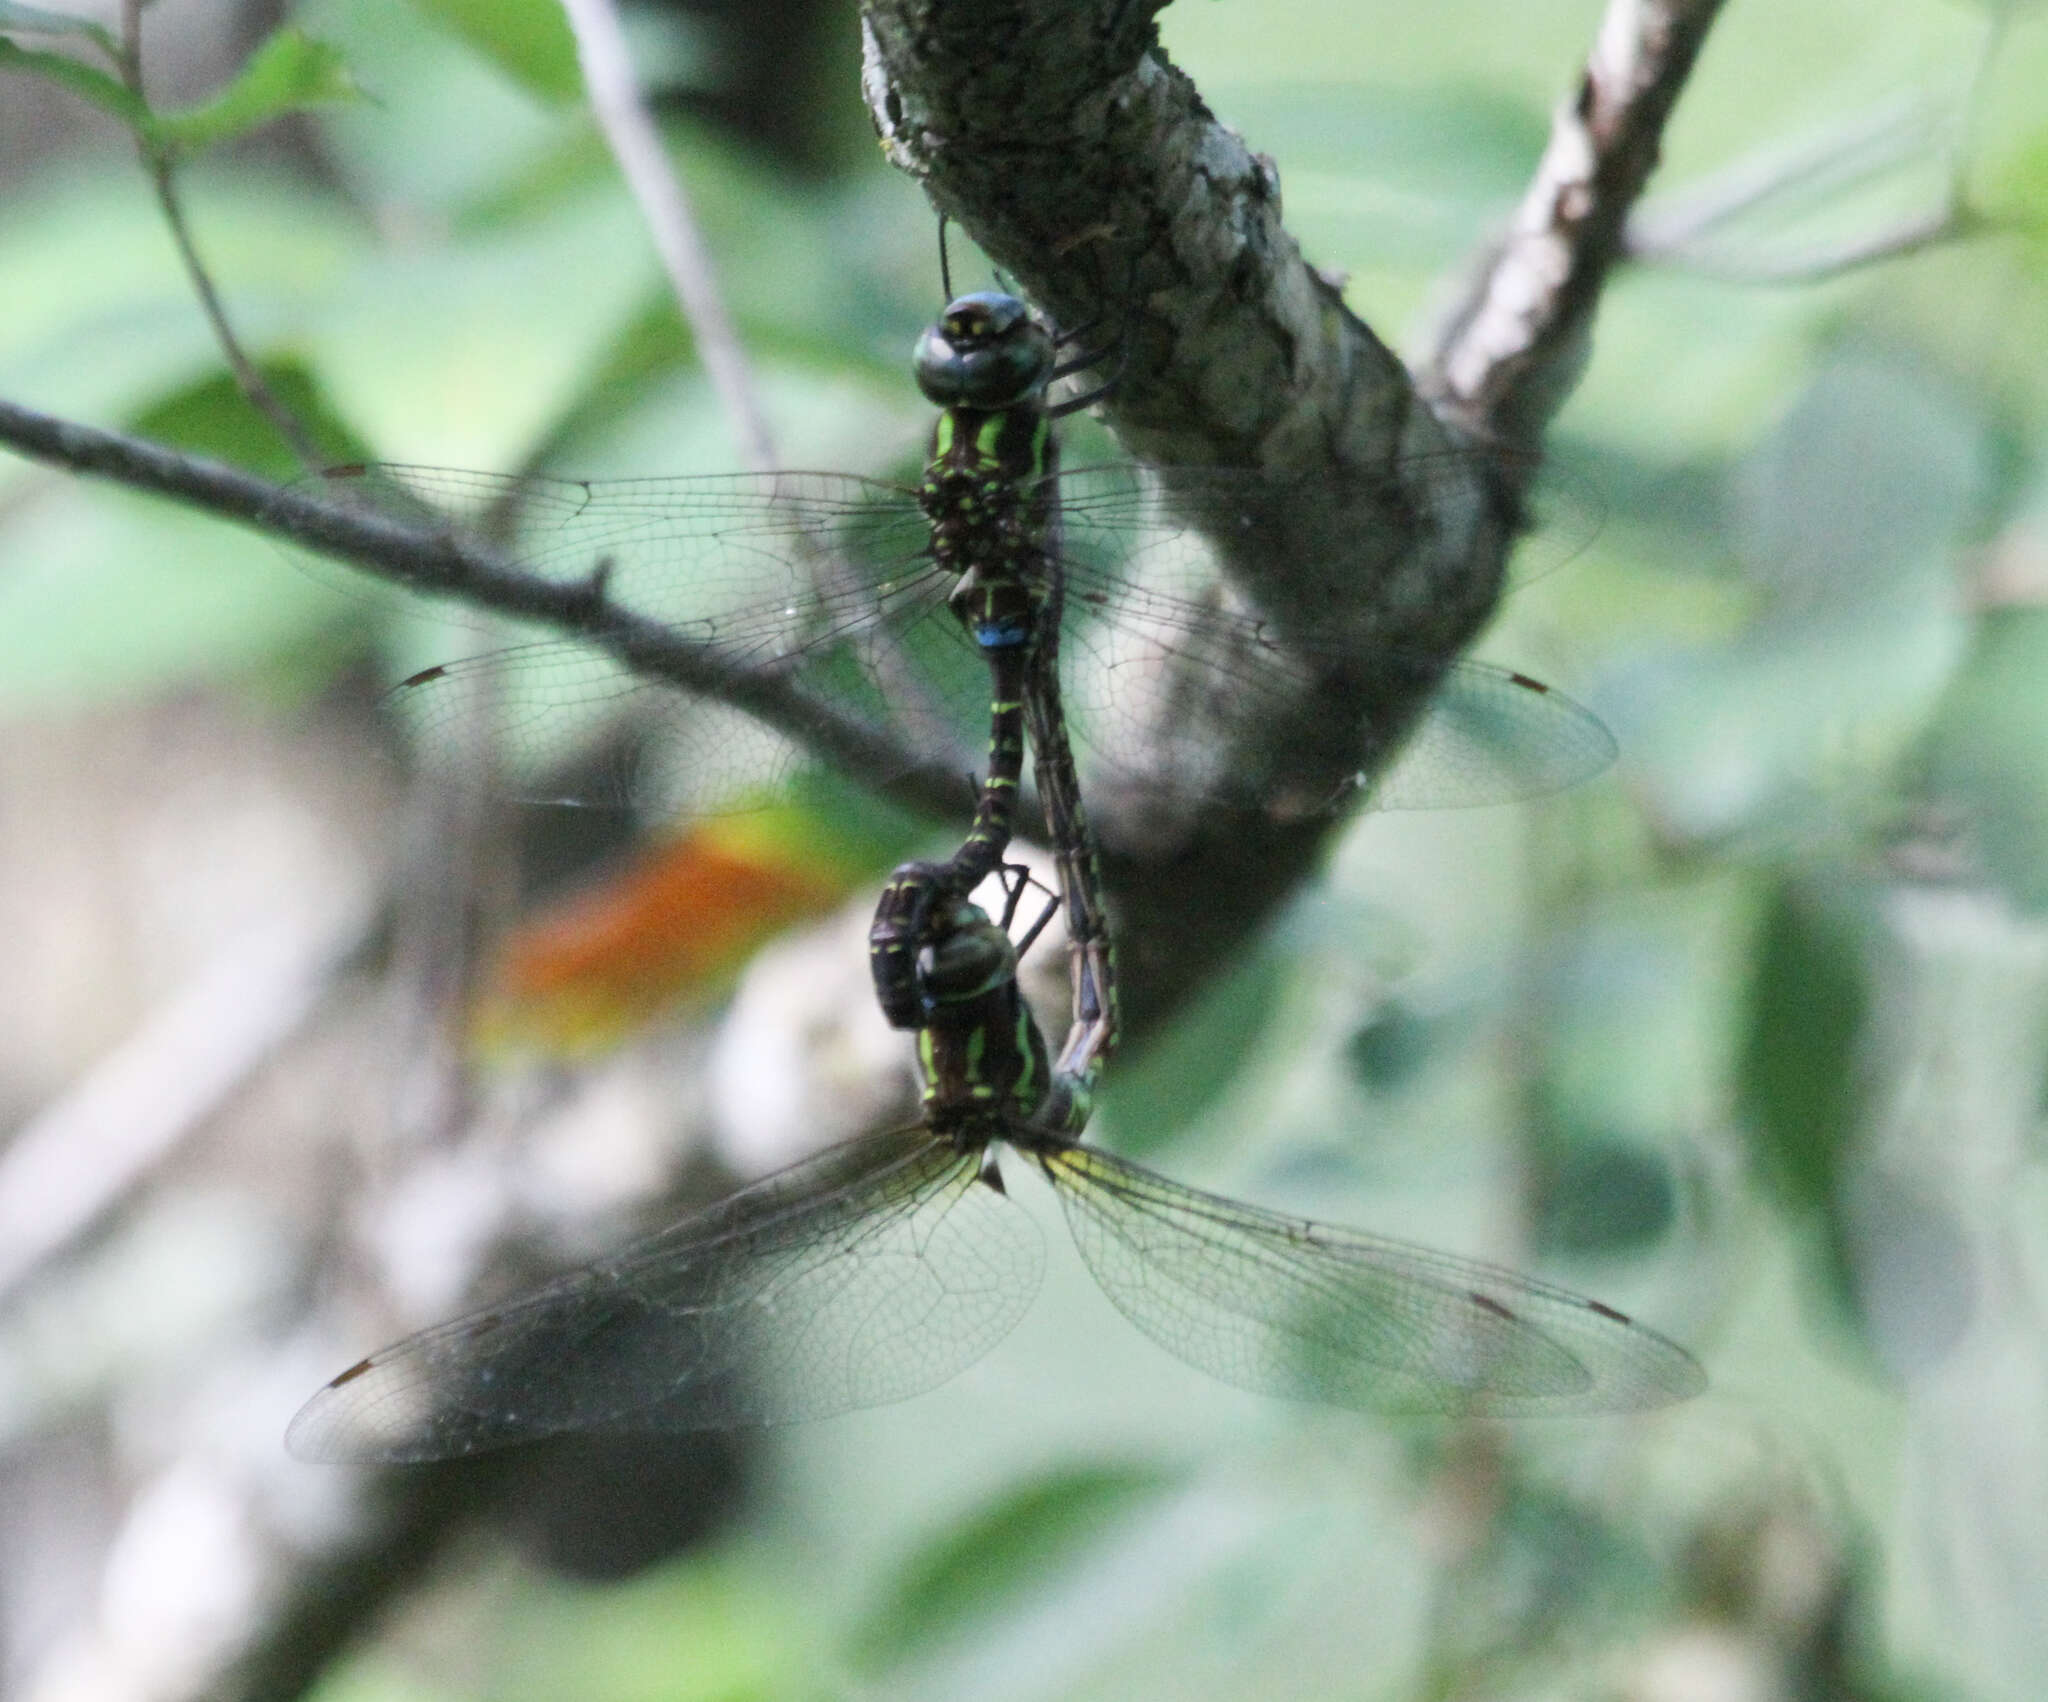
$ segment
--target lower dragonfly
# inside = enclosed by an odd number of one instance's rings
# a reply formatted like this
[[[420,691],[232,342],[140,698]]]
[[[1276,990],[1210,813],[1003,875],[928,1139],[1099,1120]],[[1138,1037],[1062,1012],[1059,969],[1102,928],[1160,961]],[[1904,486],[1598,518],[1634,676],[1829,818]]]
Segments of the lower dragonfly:
[[[1644,1409],[1693,1396],[1706,1386],[1701,1366],[1674,1342],[1607,1305],[1512,1272],[1401,1242],[1279,1214],[1187,1187],[1081,1141],[1093,1080],[1057,1071],[1018,984],[1018,954],[1006,927],[968,900],[946,896],[931,907],[917,955],[922,1116],[914,1123],[838,1144],[620,1252],[512,1301],[414,1335],[351,1366],[311,1399],[289,1427],[288,1447],[307,1461],[408,1463],[460,1456],[569,1431],[668,1432],[813,1419],[909,1397],[941,1385],[983,1356],[1019,1322],[1041,1283],[1045,1248],[1032,1217],[1007,1197],[998,1149],[1006,1146],[1050,1182],[1082,1256],[1112,1304],[1157,1344],[1215,1378],[1253,1391],[1377,1412],[1527,1414]]]

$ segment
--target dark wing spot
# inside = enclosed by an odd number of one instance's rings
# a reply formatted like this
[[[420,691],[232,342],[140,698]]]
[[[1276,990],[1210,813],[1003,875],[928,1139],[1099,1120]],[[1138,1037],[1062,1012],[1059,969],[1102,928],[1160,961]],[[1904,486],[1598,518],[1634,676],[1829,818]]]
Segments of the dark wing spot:
[[[1552,689],[1542,682],[1518,672],[1510,672],[1507,677],[1514,684],[1540,694],[1548,695]]]
[[[372,1359],[364,1358],[331,1380],[328,1388],[338,1388],[368,1372],[372,1366]]]
[[[988,1150],[984,1155],[978,1179],[1000,1195],[1007,1195],[1007,1189],[993,1150]]]
[[[1473,1290],[1469,1296],[1474,1304],[1504,1320],[1512,1322],[1518,1321],[1516,1314],[1500,1302],[1485,1294]]]
[[[326,476],[333,479],[361,478],[368,475],[369,469],[368,464],[359,462],[336,465],[326,469]]]
[[[1593,1312],[1611,1320],[1626,1325],[1633,1325],[1633,1319],[1626,1314],[1599,1301],[1590,1299],[1585,1302]]]
[[[448,671],[447,664],[436,664],[420,671],[402,681],[397,689],[404,690],[429,683],[445,675]]]

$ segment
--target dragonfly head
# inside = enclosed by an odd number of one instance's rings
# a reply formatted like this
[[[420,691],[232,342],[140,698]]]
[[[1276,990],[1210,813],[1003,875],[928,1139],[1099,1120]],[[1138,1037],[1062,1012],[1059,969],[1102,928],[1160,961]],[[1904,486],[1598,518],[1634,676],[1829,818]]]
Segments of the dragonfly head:
[[[990,291],[963,295],[949,304],[938,321],[919,337],[913,363],[917,381],[926,398],[940,407],[962,406],[990,411],[1017,405],[1042,392],[1054,369],[1053,339],[1020,299],[1006,293]]]

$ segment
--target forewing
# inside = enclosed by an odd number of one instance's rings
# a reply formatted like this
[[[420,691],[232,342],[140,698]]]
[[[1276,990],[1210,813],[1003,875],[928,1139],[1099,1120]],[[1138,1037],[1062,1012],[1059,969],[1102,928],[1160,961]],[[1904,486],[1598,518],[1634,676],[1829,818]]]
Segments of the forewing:
[[[529,577],[558,585],[600,586],[609,606],[663,627],[713,670],[788,680],[834,713],[894,724],[928,756],[954,724],[940,706],[959,696],[985,699],[979,668],[942,604],[949,583],[928,560],[928,530],[910,492],[851,476],[805,473],[595,481],[522,478],[451,469],[378,465],[339,469],[297,487],[323,500],[470,542]],[[424,670],[392,691],[392,705],[429,750],[488,731],[509,792],[533,799],[699,814],[745,807],[782,790],[803,757],[804,725],[771,730],[718,697],[630,672],[599,650],[551,634]],[[459,745],[467,771],[480,768]]]
[[[1170,499],[1142,469],[1112,465],[1077,469],[1061,478],[1067,590],[1062,686],[1075,740],[1116,784],[1295,812],[1365,800],[1371,808],[1441,808],[1504,802],[1557,792],[1603,771],[1616,754],[1612,737],[1591,713],[1529,677],[1482,664],[1402,651],[1349,624],[1358,605],[1357,564],[1338,552],[1319,589],[1295,574],[1297,596],[1326,611],[1282,644],[1279,633],[1221,584],[1214,539],[1255,563],[1262,548],[1298,550],[1298,542],[1259,540],[1291,529],[1290,511],[1321,500],[1313,489],[1277,490],[1252,474],[1176,469]],[[1475,454],[1457,451],[1405,463],[1402,486],[1418,548],[1467,549],[1488,532]],[[1310,787],[1296,751],[1261,752],[1238,737],[1246,728],[1286,721],[1333,668],[1351,684],[1321,713],[1361,718],[1356,742],[1335,756],[1356,766],[1351,776]],[[1581,547],[1598,525],[1581,501],[1522,554],[1550,565]],[[1388,722],[1374,707],[1402,708],[1433,693],[1397,765],[1388,770]],[[1125,773],[1121,753],[1144,752],[1145,770]]]
[[[1678,1345],[1596,1301],[1501,1269],[1398,1242],[1279,1215],[1193,1190],[1097,1149],[1074,1147],[1041,1153],[1083,1258],[1110,1299],[1138,1328],[1172,1353],[1222,1381],[1259,1392],[1380,1412],[1529,1413],[1639,1409],[1689,1397],[1705,1387],[1701,1367]]]
[[[1415,731],[1383,778],[1359,776],[1371,807],[1383,809],[1451,808],[1548,796],[1595,777],[1611,766],[1619,752],[1612,735],[1595,715],[1565,695],[1525,675],[1466,660],[1448,670]]]
[[[293,1421],[286,1444],[301,1459],[402,1463],[453,1457],[571,1430],[673,1431],[801,1420],[889,1402],[941,1384],[980,1357],[1015,1325],[1038,1288],[1043,1244],[1029,1217],[978,1178],[980,1156],[917,1127],[857,1139],[781,1172],[654,1236],[519,1299],[416,1334],[360,1362],[314,1396]]]

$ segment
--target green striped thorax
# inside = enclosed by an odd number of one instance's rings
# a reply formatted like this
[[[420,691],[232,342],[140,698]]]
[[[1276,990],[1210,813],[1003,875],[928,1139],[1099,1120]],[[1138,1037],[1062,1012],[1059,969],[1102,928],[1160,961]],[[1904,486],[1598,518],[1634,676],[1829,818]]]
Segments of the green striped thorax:
[[[933,558],[960,579],[952,605],[978,646],[988,650],[1027,645],[1033,637],[1046,592],[1045,555],[1054,518],[1049,478],[1056,470],[1056,451],[1044,397],[1055,366],[1054,339],[1020,299],[1002,292],[978,292],[956,298],[918,340],[913,365],[919,388],[940,410],[919,495],[931,528]]]
[[[1072,1138],[1085,1126],[1090,1102],[1085,1086],[1055,1074],[1041,1031],[1018,985],[1018,957],[1009,935],[975,904],[953,899],[942,916],[936,915],[918,955],[918,981],[924,1016],[917,1040],[925,1119],[934,1130],[966,1141],[1012,1137],[1028,1128],[1048,1137]]]

